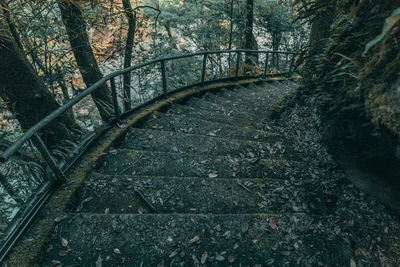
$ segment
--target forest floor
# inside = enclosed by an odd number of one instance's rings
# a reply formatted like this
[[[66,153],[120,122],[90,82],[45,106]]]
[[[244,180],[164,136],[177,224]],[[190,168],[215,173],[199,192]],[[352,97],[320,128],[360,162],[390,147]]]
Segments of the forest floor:
[[[350,266],[400,266],[400,217],[375,198],[368,195],[356,188],[334,161],[321,141],[321,137],[318,131],[319,117],[315,98],[311,97],[293,108],[287,110],[281,115],[280,122],[296,132],[296,142],[305,158],[310,164],[308,168],[309,179],[299,181],[288,190],[295,192],[308,200],[309,207],[303,218],[303,223],[308,224],[307,228],[314,229],[306,235],[299,238],[304,242],[314,239],[312,234],[322,231],[328,231],[331,243],[326,240],[315,240],[315,248],[342,244],[342,251],[338,251],[338,258],[344,254],[351,256]],[[285,227],[289,233],[295,226],[289,222]],[[312,218],[316,215],[322,215],[318,221]],[[317,249],[315,255],[317,259],[319,253]],[[309,258],[311,266],[313,259]]]

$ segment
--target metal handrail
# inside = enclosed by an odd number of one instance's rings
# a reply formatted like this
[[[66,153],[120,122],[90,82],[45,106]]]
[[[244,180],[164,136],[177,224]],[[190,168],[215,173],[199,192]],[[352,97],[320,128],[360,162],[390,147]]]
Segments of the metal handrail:
[[[155,59],[120,70],[114,72],[105,76],[72,99],[41,120],[29,129],[12,145],[0,155],[0,162],[4,162],[8,159],[31,138],[34,134],[38,132],[84,98],[100,87],[105,83],[115,77],[147,66],[153,64],[178,59],[202,55],[228,53],[237,53],[238,55],[242,52],[262,53],[275,54],[295,54],[295,52],[279,51],[255,50],[237,49],[239,50],[227,50],[205,51],[181,55],[167,57],[163,57]],[[203,74],[205,69],[203,68]]]
[[[258,50],[239,49],[235,50],[227,50],[205,51],[197,52],[188,54],[163,57],[158,58],[108,74],[98,81],[45,117],[29,129],[0,155],[0,162],[5,162],[19,150],[24,144],[30,140],[34,143],[40,153],[47,163],[55,179],[44,181],[37,192],[31,195],[29,200],[21,213],[22,219],[14,220],[9,225],[4,244],[0,244],[0,264],[7,254],[26,228],[28,225],[21,225],[21,222],[29,223],[32,219],[39,212],[45,201],[49,198],[50,192],[54,190],[55,186],[63,182],[65,173],[80,157],[89,147],[92,142],[98,138],[100,134],[112,128],[112,124],[140,107],[131,108],[120,114],[115,82],[115,77],[119,76],[150,65],[160,63],[163,93],[167,98],[167,73],[165,63],[169,61],[197,56],[203,56],[200,80],[198,84],[201,85],[207,82],[214,82],[219,80],[205,80],[208,54],[236,53],[236,67],[234,79],[240,78],[239,73],[239,65],[241,53],[251,54],[249,53],[266,54],[264,73],[267,77],[269,54],[271,54],[273,59],[277,55],[281,54],[286,55],[292,55],[292,59],[289,66],[289,70],[286,74],[294,72],[293,65],[296,53],[294,52],[280,51]],[[79,150],[71,152],[68,156],[68,162],[62,162],[58,165],[41,139],[38,133],[50,123],[56,119],[83,99],[110,80],[114,112],[114,118],[104,124],[101,131],[92,132],[84,138],[79,145]],[[153,96],[152,99],[142,105],[149,103],[158,99],[161,96]],[[195,85],[193,84],[176,90],[180,90]],[[46,195],[46,199],[42,197],[38,198],[32,195],[39,196]],[[245,77],[255,77],[254,76],[243,76]]]

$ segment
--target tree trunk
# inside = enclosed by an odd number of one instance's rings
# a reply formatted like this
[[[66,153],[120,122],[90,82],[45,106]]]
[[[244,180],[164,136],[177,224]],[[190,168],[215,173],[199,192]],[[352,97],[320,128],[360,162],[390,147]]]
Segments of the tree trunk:
[[[10,9],[6,1],[7,0],[2,0],[4,1],[0,1],[0,4],[3,10],[4,15],[9,28],[10,32],[16,43],[21,50],[23,50],[22,42],[21,41],[16,29],[15,25],[12,20],[11,18]]]
[[[129,0],[124,0],[122,1],[125,14],[128,20],[128,30],[125,50],[124,63],[124,68],[127,68],[131,66],[132,56],[136,26],[136,12],[133,11]],[[131,92],[130,88],[131,78],[131,72],[124,74],[123,79],[124,96],[125,110],[131,109]]]
[[[322,51],[325,44],[325,40],[329,37],[330,31],[330,27],[333,22],[335,15],[336,7],[331,2],[331,0],[320,0],[319,2],[320,6],[327,6],[327,8],[319,12],[316,16],[312,22],[311,26],[311,30],[308,45],[308,51],[306,56],[305,63],[303,68],[307,73],[302,74],[309,78],[312,78],[314,71],[315,66],[318,65],[314,61],[316,55],[319,55]]]
[[[16,117],[24,130],[28,129],[51,112],[57,109],[59,105],[48,90],[43,82],[38,76],[9,32],[7,21],[4,16],[0,15],[0,95],[7,103],[7,107]],[[74,140],[72,132],[73,127],[79,128],[75,123],[71,116],[66,113],[57,120],[49,125],[42,134],[43,140],[50,148],[55,146],[61,141],[67,139]]]
[[[235,0],[231,0],[230,5],[230,28],[229,37],[228,50],[230,50],[232,49],[232,45],[233,29],[233,1]],[[231,67],[231,53],[229,53],[229,60],[228,58],[229,70]]]
[[[91,46],[89,42],[89,38],[86,29],[86,25],[80,7],[76,4],[82,1],[57,0],[57,2],[60,9],[63,21],[69,38],[70,44],[76,60],[84,81],[87,87],[92,85],[103,77],[93,53]],[[112,102],[111,99],[111,94],[110,90],[106,84],[104,84],[94,91],[91,95],[98,109],[103,121],[108,121],[112,116],[110,107]]]
[[[245,49],[254,49],[254,43],[255,39],[253,35],[253,30],[254,10],[254,0],[246,0],[246,11],[245,42]],[[252,53],[246,53],[246,57],[245,64],[248,65],[252,65],[253,62],[256,62],[256,56]]]

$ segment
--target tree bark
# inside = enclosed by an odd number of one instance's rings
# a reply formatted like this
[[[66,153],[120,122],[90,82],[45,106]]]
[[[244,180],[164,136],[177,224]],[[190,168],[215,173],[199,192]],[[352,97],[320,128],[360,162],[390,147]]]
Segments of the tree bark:
[[[125,50],[124,63],[124,68],[127,68],[131,66],[132,56],[136,26],[136,12],[134,12],[131,6],[130,0],[124,0],[122,1],[125,14],[128,20],[128,30]],[[131,92],[130,88],[131,78],[131,73],[129,72],[123,75],[123,79],[124,97],[125,111],[131,108],[130,101],[131,103]]]
[[[28,129],[47,115],[58,108],[59,105],[48,90],[43,82],[38,76],[9,32],[8,25],[4,16],[0,15],[0,95],[7,103],[8,108],[14,115],[20,123],[24,130]],[[71,130],[75,127],[79,128],[75,123],[72,117],[67,112],[56,121],[50,124],[42,133],[42,137],[45,144],[51,148],[56,146],[61,141],[67,139],[74,140],[74,136]]]
[[[246,0],[246,11],[245,42],[245,49],[254,49],[254,45],[255,39],[253,35],[253,31],[254,11],[254,0]],[[256,61],[256,56],[252,53],[246,53],[246,65],[252,65],[253,61]]]
[[[12,20],[11,18],[10,9],[6,1],[7,0],[2,0],[4,1],[0,1],[1,8],[3,9],[3,12],[7,23],[9,28],[10,32],[19,48],[22,50],[23,50],[22,42],[21,41],[16,29],[15,25]]]
[[[319,0],[319,5],[328,7],[322,11],[318,12],[315,17],[311,24],[311,30],[308,45],[308,51],[303,69],[312,73],[314,72],[315,63],[313,59],[322,52],[323,48],[325,45],[325,40],[329,37],[330,31],[330,27],[333,22],[335,15],[336,7],[331,2],[331,0]]]
[[[61,11],[62,18],[68,35],[71,47],[84,81],[87,87],[92,85],[103,77],[93,53],[89,40],[89,39],[86,29],[86,25],[80,7],[76,5],[82,1],[56,0]],[[104,84],[94,91],[91,95],[98,109],[103,121],[108,121],[112,115],[110,111],[111,102],[111,94],[110,90],[106,84]]]

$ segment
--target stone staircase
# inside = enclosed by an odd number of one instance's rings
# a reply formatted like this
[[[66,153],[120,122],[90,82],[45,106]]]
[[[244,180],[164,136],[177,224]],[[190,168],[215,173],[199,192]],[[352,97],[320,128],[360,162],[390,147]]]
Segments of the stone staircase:
[[[302,257],[296,256],[296,250],[301,249],[303,255],[311,257],[317,252],[322,254],[321,265],[348,266],[351,256],[340,250],[345,245],[334,239],[329,239],[325,233],[319,233],[314,241],[304,247],[302,241],[296,242],[298,236],[309,230],[306,226],[310,216],[304,219],[304,212],[309,211],[308,202],[301,193],[302,180],[307,179],[307,161],[297,149],[290,130],[268,119],[267,114],[270,107],[295,88],[295,83],[288,81],[247,85],[205,94],[200,98],[192,97],[184,103],[174,104],[166,111],[154,113],[137,128],[133,128],[99,159],[79,195],[78,204],[65,219],[60,222],[47,249],[43,266],[136,266],[283,266],[290,264],[301,264]],[[286,230],[285,225],[297,226]]]

